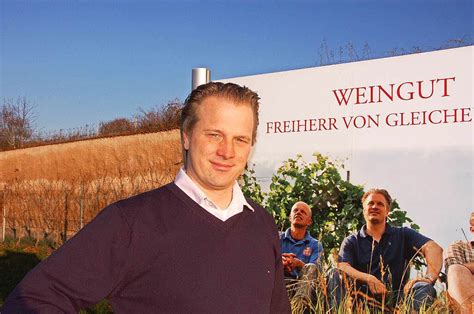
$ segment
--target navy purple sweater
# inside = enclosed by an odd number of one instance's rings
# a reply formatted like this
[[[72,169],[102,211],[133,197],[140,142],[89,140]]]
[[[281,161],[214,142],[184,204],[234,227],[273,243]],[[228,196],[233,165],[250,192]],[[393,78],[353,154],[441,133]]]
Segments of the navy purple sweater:
[[[106,208],[89,224],[48,258],[31,271],[7,298],[2,313],[21,312],[74,312],[107,298],[117,313],[290,313],[290,307],[284,283],[278,234],[272,217],[261,207],[250,201],[256,212],[247,209],[224,222],[213,216],[193,201],[173,183],[160,188],[116,203]]]

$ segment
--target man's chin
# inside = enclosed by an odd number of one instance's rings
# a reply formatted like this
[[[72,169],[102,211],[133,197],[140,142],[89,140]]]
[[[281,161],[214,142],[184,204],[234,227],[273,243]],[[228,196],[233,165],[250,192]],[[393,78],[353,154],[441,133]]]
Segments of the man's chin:
[[[212,183],[212,184],[216,190],[222,190],[230,188],[232,188],[236,180],[232,178],[219,178],[215,177]]]
[[[307,227],[306,225],[297,223],[294,223],[293,226],[299,229],[301,229]]]
[[[369,219],[368,219],[371,224],[376,225],[383,224],[384,222],[384,220],[374,217],[369,217]]]

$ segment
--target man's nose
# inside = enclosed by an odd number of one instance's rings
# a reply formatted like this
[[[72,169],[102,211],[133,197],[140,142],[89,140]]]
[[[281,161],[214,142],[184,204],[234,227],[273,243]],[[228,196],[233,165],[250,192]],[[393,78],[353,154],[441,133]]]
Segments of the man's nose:
[[[226,159],[229,159],[234,157],[235,155],[235,149],[234,144],[232,140],[223,139],[220,143],[217,152],[217,154],[222,157]]]

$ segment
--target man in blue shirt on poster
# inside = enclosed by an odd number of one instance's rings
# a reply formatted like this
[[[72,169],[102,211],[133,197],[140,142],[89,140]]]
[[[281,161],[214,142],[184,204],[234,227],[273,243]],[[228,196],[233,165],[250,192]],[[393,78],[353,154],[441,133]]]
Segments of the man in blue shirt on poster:
[[[304,202],[300,201],[294,204],[291,210],[290,217],[291,227],[281,234],[280,240],[282,255],[282,260],[285,272],[285,277],[295,279],[307,272],[310,268],[320,269],[320,263],[323,252],[323,248],[320,242],[311,236],[307,229],[312,223],[312,212],[310,206]]]

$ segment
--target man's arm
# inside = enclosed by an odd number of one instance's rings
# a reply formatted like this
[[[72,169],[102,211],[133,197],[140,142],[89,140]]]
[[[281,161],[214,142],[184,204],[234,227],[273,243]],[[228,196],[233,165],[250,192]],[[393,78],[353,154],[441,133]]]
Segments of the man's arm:
[[[124,222],[117,207],[112,205],[104,210],[88,225],[45,260],[28,273],[7,298],[4,305],[3,312],[8,313],[22,313],[26,312],[45,313],[63,313],[77,312],[81,309],[93,305],[110,294],[123,274],[123,270],[127,260],[124,256],[128,253],[126,245],[129,241],[128,225]]]
[[[446,272],[448,272],[451,265],[457,264],[465,266],[467,268],[474,274],[474,262],[469,262],[466,258],[465,251],[471,249],[469,242],[457,241],[449,245],[446,253],[445,264]]]
[[[297,258],[295,254],[291,253],[283,253],[282,256],[284,263],[285,270],[289,273],[296,269],[300,269],[305,266],[305,262]],[[309,259],[309,263],[312,263],[316,265],[321,269],[322,256],[323,252],[323,248],[321,244],[317,242],[311,245],[311,251],[312,249],[311,255]]]
[[[425,259],[427,264],[427,268],[426,275],[433,277],[433,282],[437,280],[443,264],[443,260],[442,253],[443,255],[443,250],[437,243],[431,240],[425,243],[421,249],[423,255]]]
[[[337,268],[353,279],[367,283],[370,290],[373,294],[383,294],[387,292],[387,289],[385,285],[373,275],[359,271],[346,262],[340,262],[337,264]]]
[[[348,236],[350,237],[345,238],[343,242],[339,251],[338,261],[337,268],[348,276],[355,280],[367,283],[370,290],[373,294],[382,294],[387,292],[387,289],[383,282],[382,282],[373,275],[357,270],[355,267],[351,266],[356,262],[355,259],[356,244],[354,244],[354,240],[353,236]]]
[[[443,264],[443,257],[442,259],[443,250],[437,243],[432,240],[430,240],[422,246],[421,251],[425,259],[427,266],[426,277],[419,277],[409,280],[405,285],[404,289],[404,293],[407,295],[415,283],[423,281],[432,284],[434,284],[438,278]]]
[[[296,255],[292,253],[282,253],[282,263],[284,268],[284,272],[290,274],[292,271],[292,262]]]
[[[268,223],[270,226],[270,232],[274,234],[273,239],[273,243],[276,255],[275,256],[275,276],[269,313],[291,313],[291,309],[287,291],[285,286],[284,277],[284,265],[282,259],[285,253],[281,254],[281,247],[276,225],[273,219],[270,215],[267,215],[268,219]]]
[[[464,266],[468,268],[471,272],[472,273],[474,274],[474,262],[469,262],[471,263],[467,263],[463,264]]]
[[[283,253],[282,256],[283,257],[285,262],[284,261],[285,271],[289,273],[290,273],[295,269],[300,269],[304,267],[305,263],[296,257],[296,255],[292,253]]]

